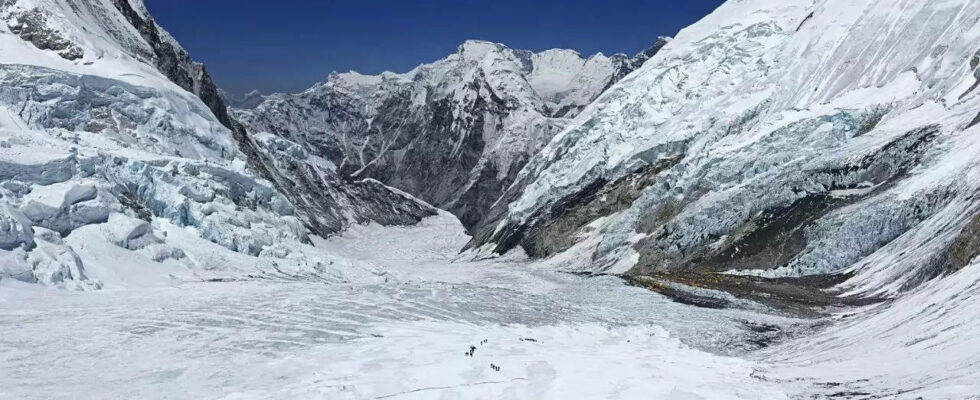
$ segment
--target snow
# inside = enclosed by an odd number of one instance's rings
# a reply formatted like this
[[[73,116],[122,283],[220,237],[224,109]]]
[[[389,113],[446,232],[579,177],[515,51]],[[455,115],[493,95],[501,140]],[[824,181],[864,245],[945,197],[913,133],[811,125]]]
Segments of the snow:
[[[589,104],[597,95],[603,91],[610,82],[609,77],[614,76],[619,65],[614,61],[600,53],[585,59],[575,51],[559,49],[553,49],[537,53],[531,57],[533,68],[529,75],[528,81],[541,98],[551,103],[556,110],[570,104],[583,106]],[[626,58],[620,54],[619,58]]]
[[[0,281],[0,359],[11,371],[0,378],[5,394],[17,398],[57,398],[88,394],[107,397],[283,398],[310,397],[349,398],[437,398],[451,394],[468,398],[565,398],[576,393],[617,398],[644,398],[652,394],[682,398],[785,398],[782,388],[752,377],[757,362],[698,350],[655,322],[660,319],[690,335],[688,343],[740,340],[731,322],[747,318],[780,321],[767,316],[736,311],[701,311],[660,299],[658,295],[603,279],[592,280],[541,269],[525,270],[527,262],[519,257],[489,261],[457,261],[456,244],[467,239],[455,218],[444,214],[411,228],[364,227],[323,243],[322,251],[360,258],[351,261],[384,270],[385,281],[355,280],[343,285],[272,280],[208,283],[179,279],[163,286],[137,284],[121,287],[108,278],[101,292],[70,293],[25,286],[9,280]],[[664,317],[676,311],[691,315],[680,325]],[[636,301],[603,301],[591,304],[582,297],[631,299]],[[129,255],[129,265],[118,272],[147,267]],[[471,344],[478,347],[473,357],[463,356]],[[716,337],[693,337],[695,332],[714,332]],[[501,366],[501,372],[490,369],[490,362]],[[651,301],[664,307],[641,307]],[[87,244],[85,251],[101,251]]]
[[[636,266],[634,246],[642,240],[672,257],[693,254],[714,244],[717,237],[736,237],[735,232],[761,213],[791,204],[807,195],[847,196],[859,204],[827,214],[806,230],[807,248],[781,271],[752,271],[763,276],[800,276],[846,271],[882,246],[928,218],[953,199],[970,199],[979,188],[968,180],[977,164],[974,129],[963,130],[976,117],[980,96],[966,91],[976,80],[966,64],[980,46],[974,31],[980,8],[972,1],[911,1],[896,5],[885,1],[729,1],[713,13],[682,31],[649,62],[604,93],[527,163],[520,175],[505,217],[495,225],[498,233],[517,230],[518,226],[532,224],[554,204],[599,180],[614,181],[655,160],[678,157],[681,161],[658,176],[658,183],[643,190],[643,195],[613,221],[605,221],[600,243],[586,256],[596,261],[596,271],[623,272]],[[867,170],[841,175],[823,173],[858,164],[872,155],[891,165],[907,165],[890,173],[895,183],[864,192],[853,189],[869,181]],[[680,198],[685,203],[682,211],[651,233],[638,228],[647,211]],[[938,130],[918,152],[889,150],[889,146],[928,126]]]
[[[774,385],[743,386],[733,391],[731,386],[740,386],[751,372],[752,363],[713,357],[684,347],[657,328],[612,328],[590,325],[537,328],[519,327],[475,327],[468,325],[424,323],[406,327],[382,327],[376,331],[382,338],[367,340],[353,352],[346,346],[332,346],[318,354],[290,358],[283,363],[298,363],[301,370],[318,365],[321,360],[330,360],[336,368],[314,374],[299,385],[274,392],[298,396],[326,396],[339,399],[384,398],[428,399],[449,396],[460,398],[564,399],[571,398],[650,398],[693,399],[786,398]],[[319,379],[340,383],[334,389],[312,389],[303,385]],[[461,351],[483,340],[488,343],[478,346],[473,357],[461,357]],[[273,391],[255,391],[247,394],[256,398],[270,395]],[[382,359],[380,365],[364,365],[363,359]],[[708,360],[726,365],[724,368],[710,368]],[[488,368],[490,364],[500,365],[500,372]],[[420,363],[421,360],[441,360],[435,363]]]
[[[382,76],[378,75],[364,75],[354,71],[335,75],[334,81],[348,83],[358,86],[372,86],[380,84],[383,80]]]
[[[975,333],[978,328],[976,316],[980,309],[977,289],[980,282],[980,263],[976,263],[945,279],[937,280],[888,304],[840,317],[835,327],[820,333],[802,343],[777,347],[766,352],[777,361],[771,369],[774,375],[781,377],[803,374],[817,381],[838,383],[840,392],[875,392],[886,398],[960,399],[973,398],[979,393],[980,371],[976,366],[980,351]],[[863,375],[868,380],[856,379]]]
[[[980,5],[965,1],[733,0],[682,33],[640,70],[623,80],[574,119],[549,117],[546,108],[590,103],[618,58],[556,50],[534,54],[487,42],[467,41],[454,55],[404,74],[336,74],[305,96],[332,85],[357,94],[378,94],[359,105],[369,116],[387,92],[413,85],[412,101],[443,94],[460,106],[501,92],[523,110],[486,134],[488,154],[506,171],[517,156],[534,154],[561,126],[566,128],[521,172],[528,182],[504,223],[521,222],[598,178],[615,180],[644,163],[679,156],[682,160],[628,208],[585,224],[572,248],[547,260],[530,260],[519,249],[503,255],[459,251],[471,239],[457,219],[444,211],[411,227],[356,225],[335,238],[312,237],[283,193],[251,172],[234,139],[198,99],[171,83],[146,60],[150,48],[108,1],[21,0],[0,10],[4,23],[26,9],[42,9],[51,28],[83,49],[85,57],[72,62],[27,43],[0,27],[0,398],[271,398],[786,399],[839,397],[961,399],[979,394],[980,259],[957,271],[937,269],[958,234],[978,212],[980,127],[967,128],[980,108],[980,94],[967,92],[977,77],[964,66],[980,44]],[[687,286],[698,293],[724,296],[740,307],[715,310],[681,304],[608,275],[584,276],[575,273],[627,271],[641,260],[634,244],[658,236],[665,252],[722,246],[753,215],[800,199],[807,192],[855,202],[831,211],[806,228],[807,249],[784,267],[730,272],[779,277],[846,272],[851,278],[832,290],[887,300],[810,319],[793,318],[727,294]],[[635,229],[645,210],[692,193],[699,194],[661,231],[646,234]],[[258,133],[256,142],[331,170],[336,166],[289,139]],[[456,90],[482,73],[486,81],[476,92]],[[870,171],[851,167],[879,155]],[[130,0],[139,14],[148,16],[141,1]],[[893,171],[901,180],[874,180]]]
[[[624,55],[583,57],[571,50],[551,50],[538,53],[512,49],[498,43],[470,39],[461,45],[454,54],[403,73],[386,72],[378,75],[365,75],[353,72],[331,74],[326,81],[298,94],[272,96],[255,110],[237,111],[250,131],[273,133],[323,155],[330,155],[341,172],[356,177],[371,176],[408,191],[434,204],[450,210],[470,210],[476,219],[486,206],[474,198],[499,196],[499,187],[509,186],[516,171],[576,114],[611,84],[633,69],[637,61]],[[420,182],[414,172],[404,173],[397,171],[423,171],[429,169],[441,171],[434,180]],[[431,158],[433,165],[419,165],[421,159]],[[418,156],[426,152],[446,155],[437,157]],[[456,163],[441,166],[438,160]]]
[[[144,56],[153,52],[108,0],[64,3],[60,1],[32,0],[4,6],[0,19],[11,17],[21,10],[40,10],[49,26],[81,47],[88,58],[74,62],[37,48],[5,30],[0,31],[0,210],[0,279],[13,278],[33,283],[80,290],[118,287],[166,285],[174,276],[276,274],[293,269],[309,269],[329,262],[331,258],[300,258],[308,233],[294,214],[292,206],[266,182],[250,173],[232,135],[194,94],[188,93],[159,73]],[[178,226],[182,234],[163,235],[171,224]],[[119,268],[120,259],[131,262],[131,270]],[[212,252],[205,257],[192,250],[205,248]]]
[[[49,51],[41,51],[4,29],[0,29],[0,64],[21,65],[31,65],[83,75],[93,75],[121,81],[135,85],[170,89],[183,96],[194,98],[159,73],[153,66],[146,63],[141,57],[152,52],[149,46],[115,9],[111,0],[97,0],[68,4],[61,0],[19,0],[0,14],[0,19],[8,20],[13,12],[22,10],[39,9],[46,12],[49,24],[85,50],[85,58],[74,62],[66,60]],[[146,10],[141,1],[132,0],[138,13]]]
[[[804,321],[739,310],[710,310],[674,303],[654,293],[630,287],[608,277],[587,278],[561,273],[517,255],[479,261],[457,253],[455,246],[467,239],[456,218],[443,214],[414,227],[361,226],[343,236],[321,241],[315,252],[331,253],[347,262],[376,272],[342,283],[282,279],[205,282],[186,275],[165,285],[109,284],[100,292],[55,291],[10,280],[0,281],[0,360],[10,373],[0,376],[4,398],[66,398],[82,395],[101,397],[262,399],[277,398],[500,398],[557,399],[574,398],[783,399],[817,397],[849,390],[907,398],[956,399],[979,389],[976,370],[968,366],[980,356],[971,322],[977,303],[971,294],[980,278],[979,268],[966,268],[954,279],[937,282],[895,304],[883,304],[823,321]],[[754,337],[745,322],[775,326],[787,333],[780,344],[759,350],[747,344]],[[129,255],[130,265],[118,272],[147,267]],[[934,318],[941,313],[952,313],[950,318]],[[463,354],[476,346],[472,358]]]
[[[371,76],[352,72],[330,74],[326,81],[297,94],[272,95],[256,109],[232,111],[249,130],[267,139],[271,134],[287,140],[335,165],[335,174],[358,179],[369,177],[411,193],[427,202],[459,215],[468,229],[474,229],[530,157],[536,153],[589,102],[656,52],[665,40],[661,37],[654,46],[632,58],[621,54],[584,57],[571,50],[551,50],[537,53],[509,48],[502,44],[476,40],[465,41],[453,54],[403,73],[386,72]]]

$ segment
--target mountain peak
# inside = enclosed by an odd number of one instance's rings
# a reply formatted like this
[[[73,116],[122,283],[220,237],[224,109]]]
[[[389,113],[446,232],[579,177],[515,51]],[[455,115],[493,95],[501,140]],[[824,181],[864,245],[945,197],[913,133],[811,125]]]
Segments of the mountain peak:
[[[486,55],[492,52],[501,52],[509,49],[508,47],[502,44],[480,40],[468,40],[459,46],[457,52],[463,59],[470,60],[481,60],[486,57]]]
[[[263,102],[268,97],[256,89],[244,94],[231,93],[223,89],[218,90],[220,98],[230,107],[240,109],[253,109]]]
[[[637,68],[651,58],[656,54],[665,46],[672,40],[672,37],[660,36],[651,46],[637,54],[633,57],[634,67]]]

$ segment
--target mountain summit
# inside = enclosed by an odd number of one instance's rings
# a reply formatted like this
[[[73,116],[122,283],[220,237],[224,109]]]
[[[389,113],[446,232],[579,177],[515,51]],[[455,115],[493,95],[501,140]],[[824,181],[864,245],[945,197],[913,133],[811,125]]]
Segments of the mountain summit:
[[[252,132],[269,133],[307,148],[336,164],[339,173],[352,178],[372,178],[407,192],[457,215],[467,227],[477,223],[516,177],[527,161],[601,94],[652,56],[669,40],[661,37],[652,47],[635,56],[597,54],[586,58],[571,50],[549,50],[537,53],[511,49],[501,44],[473,40],[463,43],[453,55],[402,74],[387,72],[372,77],[354,72],[331,74],[327,80],[297,95],[274,95],[254,109],[236,113]]]

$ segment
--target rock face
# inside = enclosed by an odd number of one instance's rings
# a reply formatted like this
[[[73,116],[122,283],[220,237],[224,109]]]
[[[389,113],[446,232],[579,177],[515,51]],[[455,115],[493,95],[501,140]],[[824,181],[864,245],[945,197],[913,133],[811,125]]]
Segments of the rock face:
[[[606,92],[530,161],[499,201],[476,227],[479,233],[472,245],[500,253],[521,246],[531,255],[572,260],[572,269],[668,277],[721,273],[779,279],[821,275],[851,277],[844,286],[880,294],[895,293],[964,265],[975,255],[974,223],[964,229],[977,207],[980,152],[974,120],[980,103],[976,90],[980,40],[976,34],[980,5],[970,1],[911,1],[896,9],[887,1],[787,1],[749,0],[729,3],[681,33],[641,68]]]
[[[668,41],[662,37],[654,46],[635,57],[595,55],[586,59],[570,50],[551,50],[538,53],[511,49],[496,43],[468,41],[449,57],[402,74],[386,73],[374,77],[354,73],[332,74],[327,81],[296,95],[273,95],[255,109],[237,113],[252,132],[265,132],[298,144],[330,163],[344,179],[372,178],[405,191],[458,216],[465,226],[473,227],[513,181],[527,161],[601,93],[653,55]]]
[[[957,271],[969,265],[974,258],[980,254],[980,215],[973,218],[966,226],[961,233],[953,243],[949,251],[949,262],[952,269]]]
[[[196,63],[167,33],[157,26],[139,0],[1,0],[0,5],[0,147],[0,277],[73,289],[96,289],[104,286],[164,281],[180,275],[185,280],[251,276],[304,276],[313,279],[344,279],[322,255],[307,255],[310,234],[331,235],[354,223],[410,224],[436,212],[428,205],[374,181],[344,180],[329,167],[288,142],[251,136],[229,114],[204,66]]]
[[[15,13],[8,22],[8,27],[12,33],[16,34],[26,41],[43,50],[53,50],[60,56],[68,60],[75,60],[83,57],[84,53],[78,46],[63,37],[54,29],[48,26],[47,18],[44,13],[37,9],[31,9],[33,10]]]

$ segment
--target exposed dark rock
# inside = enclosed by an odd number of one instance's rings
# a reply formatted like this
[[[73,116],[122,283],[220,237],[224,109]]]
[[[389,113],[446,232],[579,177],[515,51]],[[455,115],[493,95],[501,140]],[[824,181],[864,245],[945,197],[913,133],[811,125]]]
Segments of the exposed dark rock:
[[[122,188],[117,198],[125,210],[129,210],[133,215],[134,217],[147,222],[152,222],[153,213],[144,205],[141,202],[138,195],[134,195],[131,191],[124,187],[120,187]]]
[[[436,209],[393,191],[379,182],[371,180],[354,181],[346,180],[328,170],[317,167],[307,154],[295,144],[277,139],[268,139],[256,144],[261,161],[272,171],[276,171],[273,177],[277,186],[297,208],[297,214],[313,232],[323,236],[331,235],[344,230],[352,223],[366,223],[374,221],[383,225],[411,225],[428,216],[435,215]]]
[[[562,200],[553,206],[548,216],[536,219],[539,223],[531,225],[522,246],[528,254],[534,257],[546,257],[568,249],[575,243],[575,234],[589,223],[599,218],[610,215],[628,208],[640,195],[645,188],[654,182],[658,174],[676,164],[680,158],[665,159],[656,164],[649,164],[620,179],[608,184],[603,180],[598,180],[578,193]]]
[[[815,171],[804,178],[816,180],[820,185],[797,183],[800,187],[824,187],[826,191],[818,193],[806,193],[790,204],[777,206],[759,213],[728,233],[726,238],[709,236],[700,241],[701,245],[681,251],[670,248],[674,245],[657,234],[644,238],[635,247],[641,258],[631,273],[648,274],[657,271],[711,271],[765,269],[774,269],[788,264],[807,248],[808,240],[805,232],[817,221],[832,211],[875,195],[906,176],[908,170],[917,165],[926,147],[937,135],[939,127],[931,126],[911,131],[861,159],[835,168]],[[679,214],[675,203],[667,203],[645,218],[646,231],[652,232],[664,226],[669,216]],[[864,182],[873,184],[874,189],[858,196],[838,197],[830,195],[831,191],[852,188],[844,182]],[[925,218],[924,212],[909,218],[920,219]]]
[[[490,209],[494,202],[498,199],[505,189],[505,182],[497,179],[498,171],[494,164],[491,163],[479,171],[479,177],[473,185],[468,188],[459,196],[458,200],[454,202],[450,205],[450,209],[453,214],[457,216],[462,224],[469,227],[476,225],[484,215],[485,210]],[[511,169],[512,173],[508,175],[508,180],[514,179],[511,175],[516,175],[517,170]]]
[[[46,17],[40,9],[34,9],[27,12],[15,13],[8,23],[8,27],[12,33],[16,34],[24,40],[29,42],[39,49],[55,51],[58,55],[67,60],[76,60],[85,56],[83,50],[60,33],[48,26]],[[6,3],[0,6],[6,7]]]
[[[958,97],[961,100],[976,89],[980,84],[980,49],[970,58],[970,69],[973,71],[973,75],[975,80],[974,84]],[[976,117],[968,124],[966,128],[969,128],[980,124],[980,113],[978,113]]]
[[[801,22],[798,26],[795,31],[798,32],[801,30],[806,23],[807,22],[814,17],[815,13],[814,12],[810,12]]]
[[[697,200],[705,192],[694,192],[680,200],[672,199],[659,204],[654,207],[647,210],[640,218],[637,228],[638,232],[649,234],[654,232],[678,215],[687,205]]]
[[[180,87],[198,96],[214,114],[222,124],[234,131],[235,124],[228,114],[226,106],[222,101],[217,89],[203,64],[194,62],[188,53],[174,42],[165,39],[159,27],[151,18],[143,19],[137,11],[133,9],[128,0],[112,0],[115,6],[153,49],[153,61],[159,71]]]
[[[722,250],[711,252],[703,257],[693,257],[680,267],[701,270],[751,269],[782,266],[794,258],[805,248],[807,243],[804,234],[805,227],[832,210],[845,203],[843,200],[820,194],[805,197],[788,206],[775,208],[760,215],[748,222],[733,235],[737,238]],[[667,260],[660,259],[661,252],[656,248],[648,249],[644,245],[651,242],[643,241],[636,247],[642,257],[638,265],[643,269],[647,266],[663,265]]]
[[[973,92],[980,84],[980,49],[971,57],[969,64],[975,80],[974,84],[958,97],[961,100],[969,94]]]
[[[980,213],[971,220],[961,232],[948,251],[948,259],[952,273],[966,267],[977,255],[980,255]]]
[[[670,42],[672,38],[661,36],[649,47],[640,52],[635,55],[625,64],[626,66],[620,69],[610,80],[605,89],[607,89],[630,73],[640,68],[650,59],[660,52],[660,50]]]
[[[783,330],[780,326],[772,324],[761,323],[744,320],[740,322],[742,325],[751,335],[747,340],[758,349],[768,347],[784,338],[785,336]]]
[[[610,181],[600,177],[576,192],[558,200],[547,209],[538,212],[523,222],[508,222],[498,230],[497,225],[506,214],[508,205],[517,199],[532,177],[527,175],[513,183],[473,229],[475,234],[465,248],[477,247],[490,243],[494,244],[494,251],[503,254],[520,245],[531,256],[546,257],[569,248],[575,243],[574,234],[586,225],[598,218],[610,215],[628,208],[642,193],[644,189],[656,182],[657,175],[675,166],[682,159],[687,142],[676,142],[659,147],[654,151],[641,153],[635,160],[643,166],[620,178]]]
[[[816,285],[823,278],[773,279],[717,274],[729,270],[769,270],[797,263],[811,251],[812,232],[832,213],[846,206],[873,199],[905,178],[921,161],[940,131],[937,125],[908,131],[860,158],[836,160],[811,171],[787,171],[767,185],[787,185],[768,189],[764,183],[750,190],[764,197],[770,190],[797,194],[764,209],[745,212],[745,220],[712,234],[699,230],[696,220],[676,219],[690,207],[701,207],[699,201],[718,186],[686,176],[685,186],[672,187],[672,169],[690,168],[688,164],[664,165],[664,170],[654,168],[654,177],[663,172],[659,183],[641,170],[613,182],[598,178],[574,193],[521,221],[508,221],[501,227],[497,222],[507,211],[491,210],[471,246],[493,243],[495,251],[503,253],[520,244],[530,256],[545,257],[567,249],[575,243],[583,226],[630,206],[648,188],[670,194],[640,213],[635,230],[648,235],[634,246],[640,257],[635,267],[627,273],[632,277],[646,277],[643,285],[680,301],[707,307],[732,307],[728,299],[682,290],[683,286],[721,291],[792,313],[812,313],[815,308],[863,303],[868,299],[839,299],[835,294],[820,290]],[[895,210],[894,221],[881,221],[896,228],[883,231],[873,244],[860,247],[854,257],[862,257],[883,246],[919,221],[923,221],[950,198],[946,194],[936,193],[908,203]],[[847,137],[853,139],[872,132],[890,109],[877,106],[861,114],[854,113],[831,116],[825,121],[842,121]],[[735,121],[736,125],[751,124],[751,110],[745,118]],[[510,187],[519,193],[522,181]]]
[[[862,123],[858,128],[854,136],[856,137],[864,135],[874,130],[885,116],[891,111],[888,107],[882,106],[876,106],[867,111]]]
[[[531,85],[529,75],[535,68],[535,54],[485,42],[467,42],[452,56],[401,75],[389,74],[371,77],[355,74],[334,74],[325,82],[301,94],[272,96],[255,110],[242,111],[243,120],[254,132],[268,132],[302,145],[315,155],[337,164],[337,172],[351,180],[372,178],[397,188],[456,215],[468,230],[474,231],[518,176],[528,159],[565,126],[567,117],[574,116],[604,88],[570,88],[573,93],[597,91],[589,97],[566,99],[566,93],[539,95]],[[655,45],[635,57],[618,55],[608,58],[616,73],[592,77],[607,88],[654,55],[668,40],[662,37]]]
[[[738,298],[762,304],[774,310],[796,316],[817,317],[825,315],[825,310],[829,307],[860,306],[884,301],[885,299],[841,296],[826,290],[848,279],[849,275],[837,275],[794,278],[784,278],[772,279],[748,276],[741,276],[704,272],[672,272],[646,275],[629,275],[625,278],[631,284],[658,292],[678,302],[709,308],[730,308],[736,306],[729,301],[718,298],[704,296],[693,291],[680,289],[676,283],[693,288],[722,291]]]

